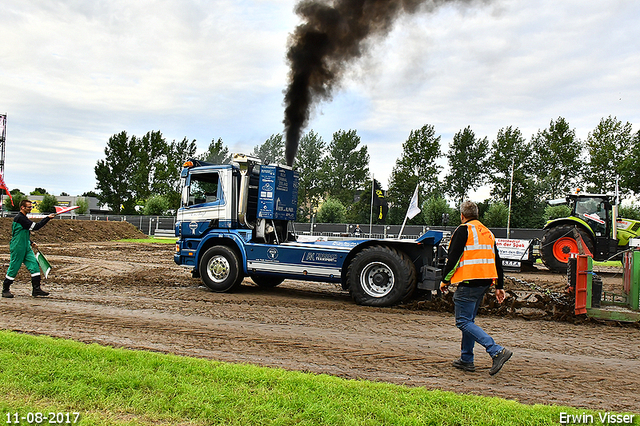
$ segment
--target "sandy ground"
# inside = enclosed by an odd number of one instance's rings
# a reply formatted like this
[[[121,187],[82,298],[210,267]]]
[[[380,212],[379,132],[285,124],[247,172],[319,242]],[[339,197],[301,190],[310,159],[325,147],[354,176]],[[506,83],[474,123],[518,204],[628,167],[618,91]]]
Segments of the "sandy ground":
[[[490,358],[478,349],[476,355],[477,373],[464,373],[452,367],[450,362],[459,356],[460,332],[455,328],[452,313],[429,310],[429,302],[416,302],[393,308],[374,308],[355,305],[345,291],[333,284],[287,281],[273,289],[258,288],[247,279],[239,291],[231,294],[217,294],[209,291],[185,269],[172,263],[173,245],[85,242],[59,244],[40,244],[54,268],[44,287],[52,293],[49,298],[31,298],[28,271],[23,267],[13,288],[15,299],[0,299],[0,328],[128,348],[148,350],[317,373],[324,373],[352,379],[363,379],[512,399],[529,404],[560,404],[599,410],[640,412],[640,328],[584,321],[530,320],[521,315],[499,316],[489,310],[476,321],[500,343],[512,349],[515,355],[497,376],[489,377]],[[524,274],[509,274],[541,287],[563,289],[565,280],[563,276],[540,271]],[[621,275],[605,274],[605,286],[622,287]],[[7,245],[0,247],[0,261],[7,270],[9,256]],[[510,279],[506,288],[518,290],[518,285]]]

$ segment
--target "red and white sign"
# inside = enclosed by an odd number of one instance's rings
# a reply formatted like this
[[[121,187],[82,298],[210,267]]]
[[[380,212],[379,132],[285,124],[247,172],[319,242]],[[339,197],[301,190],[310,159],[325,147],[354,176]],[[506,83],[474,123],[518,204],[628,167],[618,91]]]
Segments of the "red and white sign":
[[[584,217],[594,221],[601,224],[605,224],[605,221],[601,219],[598,215],[594,214],[584,214]]]

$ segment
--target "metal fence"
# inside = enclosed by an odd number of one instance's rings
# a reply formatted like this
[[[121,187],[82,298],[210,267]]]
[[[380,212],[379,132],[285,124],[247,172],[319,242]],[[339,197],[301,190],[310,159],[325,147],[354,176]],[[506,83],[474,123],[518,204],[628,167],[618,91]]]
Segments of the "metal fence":
[[[176,216],[113,215],[102,215],[61,215],[62,219],[91,220],[114,221],[125,221],[132,224],[146,235],[152,235],[173,236],[176,223]],[[336,237],[355,237],[356,224],[293,223],[292,228],[298,235]],[[378,225],[360,224],[360,236],[364,238],[398,238],[402,225]],[[436,230],[452,232],[456,227],[406,225],[400,238],[407,239],[415,239],[429,230]],[[533,239],[542,237],[543,231],[539,229],[510,229],[510,238],[517,239]],[[507,238],[507,228],[490,228],[497,238]]]
[[[176,216],[155,216],[133,215],[75,215],[69,219],[86,220],[117,221],[125,221],[130,223],[133,225],[146,235],[154,235],[158,233],[168,234],[170,230],[172,235],[175,229],[176,220]]]

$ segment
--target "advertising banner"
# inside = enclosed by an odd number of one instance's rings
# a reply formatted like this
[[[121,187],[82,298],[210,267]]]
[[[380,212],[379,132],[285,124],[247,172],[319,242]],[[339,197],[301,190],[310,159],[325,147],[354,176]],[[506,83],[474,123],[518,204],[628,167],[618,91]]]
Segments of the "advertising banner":
[[[499,251],[500,256],[504,269],[515,269],[519,270],[522,266],[522,262],[530,260],[531,254],[531,245],[533,240],[513,239],[496,239],[496,245]]]

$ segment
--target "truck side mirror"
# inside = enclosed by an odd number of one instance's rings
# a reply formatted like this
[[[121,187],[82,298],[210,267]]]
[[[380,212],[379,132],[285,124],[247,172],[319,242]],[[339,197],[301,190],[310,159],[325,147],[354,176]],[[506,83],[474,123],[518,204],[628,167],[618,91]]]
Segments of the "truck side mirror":
[[[189,188],[188,186],[184,186],[182,190],[182,196],[181,194],[182,204],[184,205],[188,205],[189,197]]]

